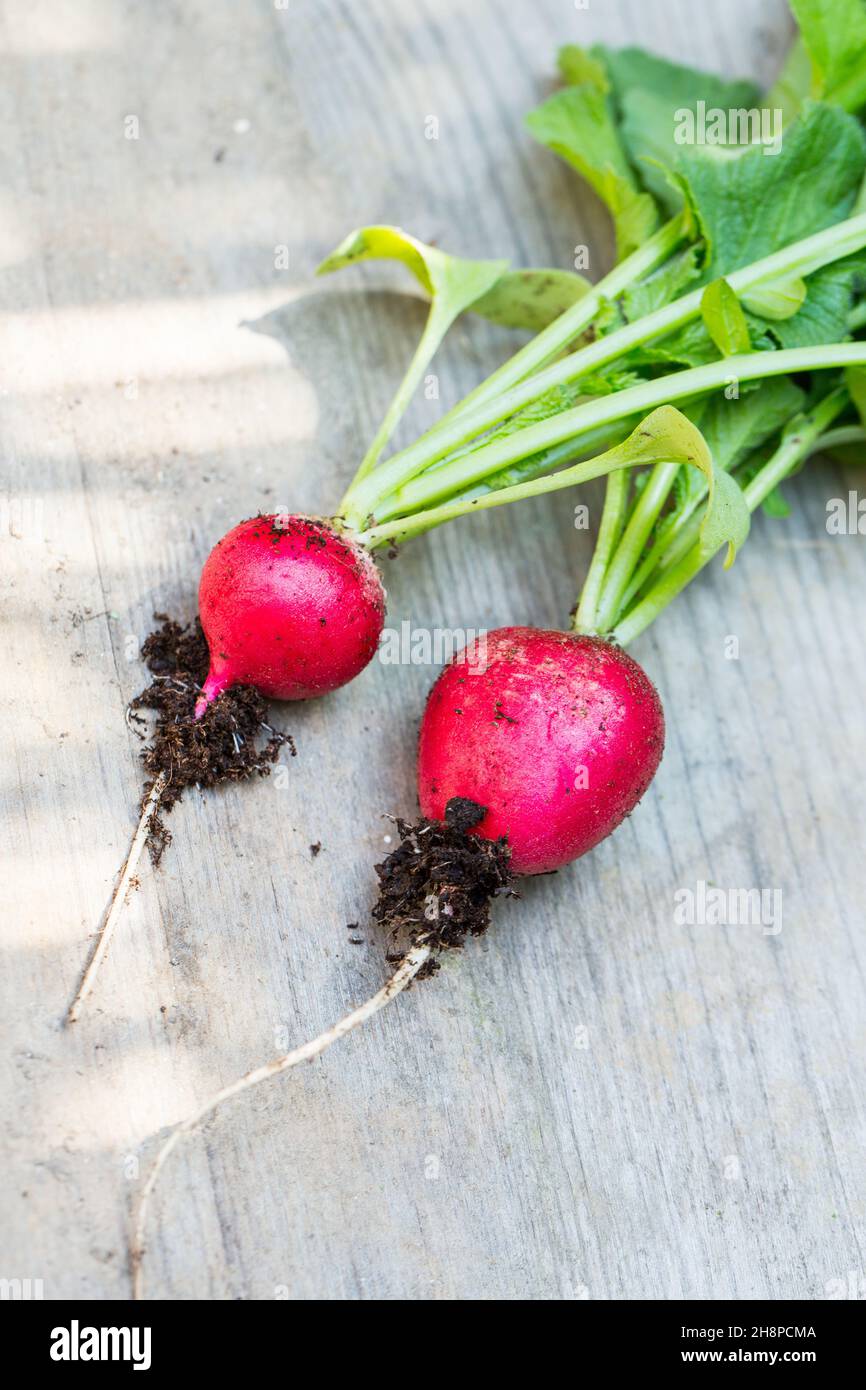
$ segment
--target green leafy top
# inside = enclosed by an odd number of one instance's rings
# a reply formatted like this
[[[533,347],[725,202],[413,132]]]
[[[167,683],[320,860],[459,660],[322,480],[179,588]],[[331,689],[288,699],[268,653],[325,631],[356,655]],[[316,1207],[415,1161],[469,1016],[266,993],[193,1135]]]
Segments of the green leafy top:
[[[866,168],[866,139],[856,120],[837,108],[809,101],[798,119],[786,133],[780,153],[769,157],[760,146],[748,147],[738,153],[721,155],[709,149],[682,149],[672,175],[688,195],[708,249],[703,275],[706,283],[843,220],[852,211]]]
[[[612,211],[620,262],[595,288],[567,271],[509,271],[497,262],[460,262],[391,228],[362,229],[325,264],[326,269],[378,253],[402,259],[432,298],[431,321],[438,329],[467,307],[503,325],[542,328],[542,332],[419,440],[393,455],[374,477],[349,488],[342,515],[373,544],[422,532],[471,508],[493,506],[609,474],[608,496],[581,616],[627,641],[720,549],[731,563],[756,506],[784,515],[778,484],[803,462],[822,429],[853,414],[851,395],[866,409],[866,343],[850,340],[866,322],[866,304],[851,310],[866,284],[866,138],[853,112],[866,103],[866,0],[793,0],[803,30],[776,86],[764,100],[753,83],[717,77],[640,52],[564,47],[558,57],[565,85],[526,118],[530,133],[580,172]],[[849,368],[847,391],[826,372]],[[479,292],[476,268],[497,270]],[[834,434],[847,438],[862,426],[845,424]],[[676,214],[658,227],[660,206]]]
[[[432,246],[424,244],[398,227],[386,225],[375,225],[360,228],[350,233],[331,254],[322,261],[316,272],[321,275],[370,259],[386,259],[397,260],[406,266],[429,296],[448,300],[449,306],[460,304],[460,312],[486,293],[508,268],[506,260],[469,260],[451,256]]]
[[[668,211],[673,212],[681,205],[681,195],[656,165],[675,166],[681,146],[676,143],[677,117],[686,112],[695,113],[699,102],[703,102],[705,109],[736,110],[756,107],[760,101],[759,90],[748,80],[726,80],[709,73],[671,62],[636,48],[628,48],[617,51],[599,46],[592,51],[595,59],[602,64],[610,82],[618,115],[620,137],[645,186]]]
[[[653,198],[641,190],[618,132],[603,66],[572,45],[560,53],[560,65],[570,85],[555,93],[526,117],[527,128],[537,140],[568,161],[583,176],[609,209],[614,219],[618,256],[621,260],[646,240],[658,224],[658,214]]]
[[[811,94],[852,111],[859,110],[866,102],[866,5],[863,0],[789,0],[800,29],[803,48],[808,55],[811,72]]]

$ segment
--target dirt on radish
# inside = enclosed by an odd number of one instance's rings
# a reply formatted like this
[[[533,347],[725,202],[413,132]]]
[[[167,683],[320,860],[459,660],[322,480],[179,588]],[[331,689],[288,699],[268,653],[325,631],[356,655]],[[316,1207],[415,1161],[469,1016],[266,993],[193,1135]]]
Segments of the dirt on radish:
[[[418,792],[422,814],[441,820],[453,798],[467,798],[488,808],[474,833],[509,843],[513,873],[529,876],[561,868],[605,839],[635,807],[655,775],[664,748],[664,719],[660,699],[641,667],[626,652],[599,637],[510,626],[485,635],[483,653],[478,641],[452,659],[432,688],[421,724],[418,757]]]
[[[505,839],[483,839],[469,833],[486,816],[486,808],[467,798],[455,797],[448,804],[442,821],[422,819],[411,825],[400,819],[394,819],[400,843],[375,869],[379,880],[379,896],[371,916],[388,934],[393,946],[386,956],[390,964],[399,965],[412,947],[429,946],[436,951],[462,948],[467,936],[481,936],[490,926],[490,904],[495,897],[516,896],[510,864],[510,851]],[[415,978],[424,978],[439,969],[439,961],[433,955]]]
[[[140,756],[148,777],[140,805],[145,808],[157,778],[165,779],[158,807],[150,817],[147,842],[152,862],[157,866],[172,838],[164,817],[190,787],[206,788],[268,774],[285,746],[294,757],[297,751],[291,736],[269,724],[267,699],[249,686],[237,685],[219,695],[198,718],[194,712],[210,663],[209,649],[199,621],[185,627],[161,612],[153,615],[159,625],[142,643],[141,654],[154,679],[129,704],[129,722],[147,742]],[[156,716],[149,734],[144,710]]]

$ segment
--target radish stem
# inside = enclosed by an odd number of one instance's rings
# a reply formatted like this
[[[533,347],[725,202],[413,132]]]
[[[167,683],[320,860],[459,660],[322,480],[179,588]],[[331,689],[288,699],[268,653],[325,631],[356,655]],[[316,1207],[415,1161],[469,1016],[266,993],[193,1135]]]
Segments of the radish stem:
[[[749,511],[754,512],[779,483],[826,438],[826,431],[849,402],[848,392],[843,388],[839,388],[826,397],[810,412],[793,421],[774,454],[743,489]],[[623,646],[642,633],[713,557],[696,542],[683,558],[671,567],[630,612],[617,623],[610,636]]]
[[[608,567],[597,612],[598,631],[604,632],[613,624],[619,612],[624,592],[639,561],[645,544],[667,499],[680,467],[679,463],[659,463],[653,469],[637,501],[633,512]]]
[[[144,849],[152,820],[168,781],[166,773],[160,773],[153,785],[142,810],[141,816],[115,890],[109,905],[97,944],[83,977],[77,993],[67,1013],[66,1023],[71,1024],[77,1021],[83,1004],[93,988],[97,973],[106,955],[132,879]]]
[[[680,214],[662,227],[641,247],[616,266],[581,299],[547,326],[450,410],[423,437],[430,440],[448,423],[523,381],[547,365],[590,326],[606,300],[613,299],[660,267],[674,252],[686,236],[686,215]]]
[[[402,542],[416,535],[463,515],[504,505],[566,488],[626,469],[631,465],[627,460],[614,461],[609,455],[614,451],[608,451],[563,470],[479,496],[448,503],[401,519],[388,522],[371,528],[357,537],[358,543],[372,549],[387,543]]]
[[[364,1003],[315,1038],[266,1064],[250,1071],[238,1080],[220,1090],[194,1112],[174,1127],[160,1148],[140,1195],[135,1214],[130,1252],[134,1300],[140,1300],[144,1297],[143,1262],[149,1201],[165,1163],[183,1135],[191,1132],[225,1101],[248,1089],[303,1062],[313,1060],[335,1042],[366,1021],[404,990],[408,986],[431,956],[432,948],[428,945],[420,945],[411,949],[386,985]]]
[[[595,631],[595,611],[605,578],[608,564],[622,533],[630,484],[630,477],[625,469],[609,475],[599,532],[593,556],[581,594],[573,625],[574,630],[580,633],[591,633]]]
[[[645,382],[577,406],[483,446],[411,481],[380,508],[378,520],[385,524],[392,516],[404,518],[530,455],[567,441],[577,442],[589,432],[627,416],[642,415],[663,404],[677,402],[743,381],[833,367],[866,365],[866,342],[851,342],[733,356]],[[443,506],[441,520],[463,514],[464,509],[443,515],[448,509]]]
[[[377,464],[384,448],[396,428],[436,351],[451,324],[453,316],[440,310],[438,303],[435,299],[431,305],[424,329],[409,367],[353,479],[352,486],[361,481]]]
[[[455,424],[484,404],[513,387],[552,361],[570,343],[581,336],[592,323],[606,300],[613,298],[663,264],[686,236],[687,220],[685,214],[680,214],[659,230],[646,244],[617,266],[580,300],[558,317],[445,414],[423,437],[449,440],[455,433]],[[361,526],[366,513],[352,505],[352,499],[359,485],[377,464],[385,446],[450,324],[451,317],[441,312],[434,298],[423,334],[411,364],[375,437],[345,495],[339,511],[350,525]],[[463,443],[478,431],[474,428],[462,433],[458,424],[456,431]],[[440,459],[453,447],[445,442],[438,455]]]
[[[649,340],[667,335],[700,315],[704,290],[699,289],[567,356],[528,379],[467,412],[462,409],[448,426],[440,424],[406,449],[399,451],[374,471],[374,475],[353,484],[346,493],[339,513],[360,530],[368,514],[385,521],[397,508],[383,506],[398,491],[403,499],[407,484],[448,453],[525,406],[552,387],[567,383],[614,361]],[[866,246],[866,214],[861,214],[742,268],[726,278],[737,295],[783,277],[803,276]],[[551,324],[553,328],[574,311],[567,311]],[[592,295],[587,295],[574,308],[580,309]],[[436,477],[442,479],[447,470],[436,470]],[[472,455],[477,458],[485,452],[481,448]]]

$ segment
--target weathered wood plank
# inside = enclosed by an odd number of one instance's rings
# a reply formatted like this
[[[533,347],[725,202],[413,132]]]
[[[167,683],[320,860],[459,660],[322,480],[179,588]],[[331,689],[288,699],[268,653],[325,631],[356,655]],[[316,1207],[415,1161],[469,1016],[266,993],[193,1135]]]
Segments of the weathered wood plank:
[[[790,30],[784,5],[597,4],[584,11],[557,3],[291,3],[288,10],[197,0],[154,18],[146,7],[82,0],[57,23],[56,7],[4,0],[4,144],[3,481],[9,504],[40,503],[2,548],[9,660],[0,670],[8,749],[3,774],[6,1017],[4,1275],[43,1277],[47,1295],[125,1296],[124,1239],[136,1168],[157,1132],[218,1085],[331,1022],[383,980],[382,945],[364,924],[364,947],[347,945],[346,922],[363,920],[390,812],[411,813],[413,734],[432,670],[378,666],[329,701],[284,713],[300,747],[284,778],[179,806],[164,870],[144,873],[87,1015],[71,1035],[58,1027],[131,830],[140,777],[122,709],[142,677],[133,653],[155,607],[192,614],[196,574],[211,542],[238,516],[279,501],[317,512],[335,504],[412,348],[420,319],[400,274],[383,266],[315,284],[314,265],[354,224],[391,220],[457,251],[563,265],[587,242],[597,276],[611,254],[604,211],[521,132],[521,116],[547,87],[560,41],[639,42],[676,57],[771,78]],[[863,757],[862,544],[825,536],[824,503],[857,482],[822,464],[799,478],[790,522],[763,522],[731,575],[708,574],[637,648],[669,710],[670,743],[654,790],[629,823],[574,870],[527,886],[522,903],[503,906],[495,932],[320,1063],[233,1104],[171,1162],[148,1258],[149,1289],[177,1297],[415,1298],[824,1297],[828,1281],[863,1269],[863,864],[855,825]],[[408,549],[387,571],[391,622],[445,628],[564,622],[590,551],[563,497],[457,524]],[[698,881],[782,889],[784,930],[676,926],[673,893]],[[446,404],[507,351],[506,335],[469,322],[455,331],[437,367]],[[405,428],[422,429],[434,406],[420,399]],[[274,270],[274,247],[289,247],[289,272]],[[726,636],[739,638],[739,660],[725,659]],[[138,140],[123,138],[128,115],[140,120]],[[428,116],[439,117],[439,140],[424,139]]]

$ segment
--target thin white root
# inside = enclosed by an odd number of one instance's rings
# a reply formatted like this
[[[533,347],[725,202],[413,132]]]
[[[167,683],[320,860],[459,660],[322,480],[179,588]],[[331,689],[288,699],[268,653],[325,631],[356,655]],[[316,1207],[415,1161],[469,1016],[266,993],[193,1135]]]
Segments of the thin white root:
[[[83,1004],[93,988],[98,971],[108,951],[113,934],[123,908],[128,890],[144,849],[152,818],[156,811],[168,779],[166,773],[160,773],[156,779],[142,811],[141,816],[116,888],[108,908],[96,947],[84,973],[80,986],[66,1016],[66,1023],[71,1024],[77,1021]]]
[[[430,957],[431,947],[423,944],[410,950],[396,971],[381,990],[330,1028],[313,1039],[264,1065],[249,1072],[214,1095],[192,1114],[175,1126],[160,1148],[140,1195],[134,1219],[130,1255],[133,1283],[133,1300],[143,1299],[143,1258],[146,1250],[145,1235],[149,1201],[165,1163],[183,1135],[192,1131],[224,1101],[252,1087],[305,1061],[312,1061],[334,1043],[374,1015],[407,987]]]

